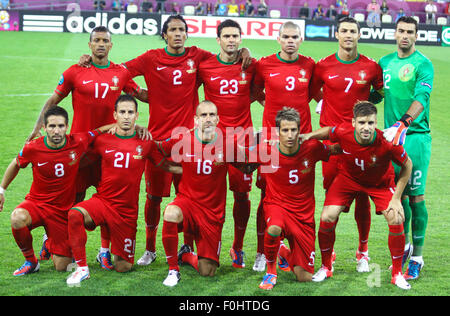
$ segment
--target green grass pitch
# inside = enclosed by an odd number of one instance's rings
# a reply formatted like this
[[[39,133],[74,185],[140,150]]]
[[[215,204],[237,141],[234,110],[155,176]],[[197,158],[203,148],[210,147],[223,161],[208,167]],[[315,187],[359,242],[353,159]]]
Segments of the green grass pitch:
[[[295,282],[293,274],[280,271],[277,285],[271,292],[265,292],[257,288],[264,274],[252,271],[256,248],[256,209],[258,205],[260,191],[254,186],[250,194],[252,210],[245,239],[246,269],[236,270],[232,268],[228,253],[233,239],[232,194],[228,195],[226,220],[223,232],[223,245],[221,255],[221,265],[214,278],[202,278],[190,267],[181,266],[182,281],[174,288],[166,288],[161,284],[168,273],[161,238],[162,223],[159,228],[157,247],[158,259],[149,267],[135,266],[131,272],[123,274],[102,271],[94,260],[101,242],[99,229],[88,233],[87,253],[91,271],[91,279],[82,283],[79,288],[67,288],[65,280],[69,273],[56,273],[51,262],[42,262],[40,273],[18,278],[12,277],[12,272],[22,264],[24,259],[11,234],[10,214],[16,205],[21,202],[28,191],[31,183],[31,168],[22,170],[6,192],[5,210],[0,215],[0,295],[68,295],[150,295],[239,296],[386,295],[390,296],[405,295],[409,296],[448,295],[449,283],[449,233],[450,213],[448,157],[450,144],[448,139],[448,78],[450,71],[447,48],[418,46],[419,50],[432,60],[435,70],[434,88],[431,100],[432,154],[426,197],[429,214],[429,222],[424,253],[425,266],[419,280],[411,282],[413,288],[407,293],[389,284],[391,274],[387,269],[390,263],[387,241],[388,231],[384,218],[373,215],[369,246],[373,272],[368,274],[357,274],[355,256],[358,236],[352,210],[348,215],[342,215],[337,228],[335,249],[337,254],[334,277],[320,284],[302,284]],[[16,156],[30,132],[45,101],[53,91],[63,71],[78,60],[81,54],[88,53],[88,34],[58,34],[11,32],[1,32],[0,37],[2,47],[0,54],[0,143],[0,173],[3,174],[10,161]],[[114,45],[109,58],[117,63],[137,57],[147,49],[164,47],[164,41],[155,37],[117,35],[112,38]],[[304,42],[300,48],[300,52],[317,60],[337,51],[337,43],[315,42]],[[276,41],[244,40],[243,46],[250,48],[252,55],[257,58],[277,52],[280,48]],[[142,255],[145,245],[145,228],[143,212],[145,200],[144,187],[142,185],[136,251],[136,260]],[[382,56],[395,50],[395,45],[369,44],[359,44],[359,52],[378,60]],[[186,45],[195,45],[213,52],[219,52],[215,39],[189,38]],[[321,168],[318,164],[316,187],[316,221],[320,216],[324,195],[321,185]],[[255,127],[261,125],[262,107],[254,102],[252,112]],[[43,228],[33,230],[35,252],[39,253]],[[148,114],[147,105],[141,102],[139,123],[147,126]],[[61,104],[71,113],[71,98],[67,97]],[[316,271],[320,266],[320,251],[316,242]],[[318,127],[318,116],[312,111],[313,129]],[[378,127],[382,128],[382,107],[380,107]],[[172,198],[165,198],[162,205],[163,209]],[[138,83],[145,86],[143,78],[137,78]],[[316,106],[312,101],[311,110]],[[201,88],[200,99],[204,95]]]

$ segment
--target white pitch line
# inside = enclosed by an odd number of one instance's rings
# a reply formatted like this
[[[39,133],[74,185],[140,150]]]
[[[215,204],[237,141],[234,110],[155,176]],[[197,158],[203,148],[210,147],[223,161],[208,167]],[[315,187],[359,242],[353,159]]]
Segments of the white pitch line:
[[[2,55],[4,56],[0,56],[0,58],[4,58],[19,59],[32,59],[43,60],[62,61],[69,61],[76,62],[76,60],[74,59],[60,58],[46,57],[28,56],[10,56]]]

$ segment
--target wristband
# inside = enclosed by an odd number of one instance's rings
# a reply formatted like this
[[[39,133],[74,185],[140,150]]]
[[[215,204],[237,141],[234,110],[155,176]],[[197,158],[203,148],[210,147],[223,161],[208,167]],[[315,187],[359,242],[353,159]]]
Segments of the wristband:
[[[2,187],[0,185],[0,194],[4,195],[4,194],[6,190]]]
[[[406,114],[404,114],[400,120],[402,122],[403,122],[406,127],[409,127],[413,120],[413,119],[410,115]]]

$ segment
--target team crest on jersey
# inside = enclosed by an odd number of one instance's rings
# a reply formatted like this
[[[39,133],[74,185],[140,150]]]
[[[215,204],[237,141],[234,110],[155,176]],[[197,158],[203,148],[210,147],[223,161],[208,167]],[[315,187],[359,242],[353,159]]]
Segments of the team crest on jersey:
[[[301,171],[304,174],[309,172],[313,169],[310,167],[310,163],[306,158],[302,163],[302,165],[306,168]]]
[[[133,158],[136,159],[141,159],[143,158],[142,154],[143,150],[142,146],[138,145],[136,148],[137,155],[133,155]]]
[[[190,58],[187,62],[187,66],[188,65],[190,69],[187,70],[187,73],[194,73],[196,72],[196,68],[194,68],[195,64],[195,62],[191,59]]]
[[[115,76],[112,78],[113,86],[109,87],[111,88],[111,90],[115,91],[119,89],[118,85],[119,81],[119,78],[116,76]]]
[[[303,69],[302,68],[299,72],[299,73],[301,77],[302,78],[298,78],[300,82],[308,82],[308,79],[304,77],[306,77],[306,71]]]
[[[410,64],[407,64],[400,68],[398,75],[399,79],[404,82],[411,80],[414,77],[415,73],[415,69],[414,65]]]
[[[246,74],[245,71],[242,71],[240,74],[241,78],[241,81],[239,81],[239,84],[246,84],[247,82],[246,78]]]
[[[76,163],[78,159],[77,160],[77,155],[75,151],[70,151],[69,156],[69,157],[72,161],[68,163],[70,166]]]
[[[224,164],[223,153],[224,152],[220,151],[216,154],[216,158],[214,164],[214,165],[219,166],[217,165],[222,165]]]
[[[362,70],[359,72],[360,80],[356,80],[357,84],[365,84],[368,82],[365,79],[367,74],[366,73],[364,70]]]
[[[372,167],[376,165],[377,165],[377,157],[376,155],[372,155],[370,158],[370,161],[369,166]]]

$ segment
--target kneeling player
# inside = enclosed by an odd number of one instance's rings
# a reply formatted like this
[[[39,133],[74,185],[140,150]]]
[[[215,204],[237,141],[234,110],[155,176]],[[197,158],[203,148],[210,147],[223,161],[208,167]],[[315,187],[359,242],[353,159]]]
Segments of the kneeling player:
[[[111,249],[115,257],[115,270],[119,272],[125,272],[130,270],[134,262],[135,239],[137,225],[139,192],[141,180],[147,158],[157,165],[165,167],[168,171],[181,172],[181,168],[169,166],[157,149],[158,145],[152,141],[145,141],[136,136],[135,123],[138,117],[136,100],[128,95],[122,95],[116,100],[114,116],[117,122],[116,135],[105,134],[97,138],[93,145],[93,151],[100,156],[102,169],[100,182],[96,193],[90,199],[77,204],[69,211],[68,222],[69,243],[72,249],[73,255],[78,267],[67,279],[67,285],[73,286],[90,277],[85,248],[87,237],[85,229],[92,230],[97,226],[104,226],[109,230],[111,238]]]
[[[13,235],[26,260],[24,264],[12,274],[16,276],[24,275],[39,271],[40,265],[33,251],[31,230],[40,226],[44,227],[48,236],[47,245],[57,271],[65,271],[68,264],[72,262],[72,254],[68,243],[67,228],[67,212],[75,201],[76,189],[75,182],[80,162],[80,159],[96,136],[112,127],[113,125],[105,126],[95,131],[66,135],[68,124],[68,114],[62,107],[54,107],[44,113],[44,129],[47,135],[31,141],[25,144],[18,156],[12,161],[5,172],[0,189],[0,211],[2,211],[5,199],[3,193],[16,176],[21,168],[24,168],[31,163],[33,167],[33,182],[31,188],[24,201],[15,208],[11,215],[11,223]]]
[[[237,147],[233,144],[227,144],[226,139],[216,127],[218,123],[217,107],[211,101],[202,101],[197,108],[194,120],[197,127],[182,136],[181,140],[172,140],[166,152],[172,152],[173,161],[181,160],[183,171],[176,198],[165,208],[162,236],[163,243],[169,268],[169,273],[163,284],[167,286],[175,286],[180,279],[179,266],[179,261],[191,264],[203,276],[213,276],[219,264],[219,258],[221,247],[221,236],[225,215],[225,210],[227,187],[226,178],[229,161],[236,161],[234,155],[231,160],[227,155],[228,145],[233,146],[233,150]],[[194,236],[198,254],[193,253],[189,246],[184,245],[177,256],[179,229]],[[182,144],[183,152],[178,153],[182,159],[177,159],[174,152],[175,144]]]
[[[391,283],[403,289],[410,289],[410,285],[406,281],[402,274],[402,259],[405,240],[403,226],[404,214],[401,202],[401,196],[411,173],[412,163],[402,146],[395,146],[385,140],[381,131],[376,129],[377,121],[377,109],[371,102],[358,102],[353,109],[354,117],[351,125],[346,123],[333,127],[326,127],[305,135],[302,139],[327,139],[340,144],[343,154],[338,174],[331,186],[326,196],[321,218],[318,236],[322,257],[322,266],[313,277],[313,281],[320,282],[333,275],[331,260],[331,251],[334,245],[336,224],[340,213],[351,204],[356,195],[361,192],[367,193],[375,204],[377,214],[383,214],[387,221],[389,228],[388,244],[392,259],[393,266]],[[396,187],[394,181],[394,174],[391,161],[402,167]]]
[[[280,144],[271,146],[264,144],[260,145],[258,162],[262,159],[262,152],[271,157],[278,157],[277,161],[271,160],[261,165],[271,170],[265,170],[261,168],[261,172],[265,171],[266,187],[266,194],[263,204],[267,228],[264,241],[264,250],[267,263],[267,272],[259,286],[262,289],[269,290],[273,288],[277,280],[276,260],[278,252],[287,260],[298,281],[302,282],[311,281],[314,270],[315,246],[315,223],[314,219],[315,201],[314,193],[315,171],[315,164],[319,161],[327,161],[331,153],[339,153],[339,146],[335,145],[329,147],[316,140],[309,140],[300,145],[299,141],[300,129],[300,116],[295,109],[285,107],[277,113],[275,121]],[[280,246],[281,235],[289,241],[290,250],[284,245]]]

